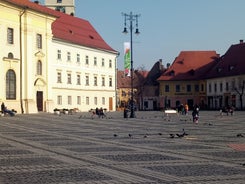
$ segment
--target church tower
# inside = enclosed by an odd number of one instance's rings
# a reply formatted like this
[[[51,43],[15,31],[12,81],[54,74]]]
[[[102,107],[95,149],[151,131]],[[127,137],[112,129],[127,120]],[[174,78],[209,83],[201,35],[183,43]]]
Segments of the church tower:
[[[75,17],[75,0],[45,0],[45,6],[52,9],[63,12],[64,13],[71,15],[74,15]]]

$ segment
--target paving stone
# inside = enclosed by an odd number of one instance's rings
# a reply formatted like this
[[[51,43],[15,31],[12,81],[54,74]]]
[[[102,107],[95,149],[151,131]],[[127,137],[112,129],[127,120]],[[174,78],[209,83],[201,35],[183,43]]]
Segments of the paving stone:
[[[0,117],[0,184],[42,184],[46,183],[51,184],[76,184],[80,183],[87,184],[155,184],[159,183],[170,184],[231,184],[243,184],[245,180],[245,137],[236,135],[245,135],[244,123],[245,117],[245,112],[236,112],[233,117],[219,116],[219,112],[211,111],[200,111],[200,122],[194,125],[189,116],[172,117],[168,120],[163,117],[163,113],[159,111],[136,111],[136,118],[123,119],[123,112],[110,112],[110,119],[91,119],[88,114],[83,112],[72,115],[56,116],[50,113],[28,114],[18,114],[14,117]],[[177,134],[183,133],[183,128],[188,135],[178,138]],[[170,139],[170,134],[176,135]]]

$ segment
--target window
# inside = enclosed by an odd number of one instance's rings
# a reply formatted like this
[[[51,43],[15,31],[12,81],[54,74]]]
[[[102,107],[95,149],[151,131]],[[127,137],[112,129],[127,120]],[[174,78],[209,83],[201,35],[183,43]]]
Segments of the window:
[[[13,28],[8,28],[7,31],[7,40],[8,44],[14,44],[14,32]]]
[[[169,86],[170,85],[165,85],[165,92],[169,92],[170,91]]]
[[[8,57],[9,59],[13,59],[14,57],[13,53],[9,52],[11,53],[8,53]]]
[[[71,59],[71,53],[69,52],[67,52],[67,61],[69,61],[70,63]]]
[[[102,97],[102,105],[105,105],[105,97]]]
[[[191,92],[192,88],[191,90],[191,85],[189,84],[187,84],[186,89],[187,87],[187,92]]]
[[[13,69],[12,71],[10,68],[6,74],[6,99],[8,100],[12,100],[16,99],[16,75]]]
[[[81,78],[80,74],[77,74],[77,85],[81,85]]]
[[[201,84],[201,89],[202,93],[204,90],[204,86],[205,85]]]
[[[57,59],[60,60],[61,60],[61,50],[57,50]]]
[[[85,85],[88,86],[89,86],[89,76],[87,74],[85,77]]]
[[[97,97],[94,97],[94,105],[97,105]]]
[[[105,86],[105,77],[102,77],[102,86]]]
[[[94,66],[97,66],[97,59],[98,58],[94,57]]]
[[[57,0],[57,3],[62,3],[62,0]]]
[[[127,95],[125,91],[122,91],[122,96],[125,97],[127,96],[125,95]]]
[[[68,105],[72,105],[72,96],[68,96],[68,100],[67,98],[68,102]]]
[[[62,77],[61,72],[57,72],[57,83],[62,83]]]
[[[211,94],[212,91],[212,87],[210,83],[209,85],[209,91]]]
[[[37,75],[42,75],[42,63],[39,59],[37,62]]]
[[[67,76],[67,84],[71,84],[72,83],[71,80],[71,73],[68,73]]]
[[[197,83],[195,86],[195,92],[199,92],[199,85]]]
[[[112,60],[109,60],[109,68],[112,68]]]
[[[176,92],[180,92],[180,85],[176,85]]]
[[[104,58],[102,58],[102,61],[101,66],[104,67],[105,63]]]
[[[57,103],[58,105],[62,105],[62,96],[60,95],[58,96],[57,97]]]
[[[89,65],[89,57],[87,55],[85,58],[85,64],[88,65]]]
[[[97,76],[94,76],[94,86],[97,86]]]
[[[86,97],[86,105],[89,105],[89,97]]]
[[[226,91],[230,90],[229,89],[229,84],[230,83],[226,82]]]
[[[60,11],[61,12],[66,13],[66,10],[64,6],[57,6],[55,9],[56,11]]]
[[[112,87],[112,78],[110,76],[109,81],[109,87]]]
[[[77,96],[77,105],[81,105],[81,96]]]
[[[223,90],[223,83],[220,83],[220,92],[224,91]]]
[[[42,49],[42,35],[41,34],[37,34],[36,40],[37,44],[37,48],[40,49]]]
[[[217,84],[215,82],[214,87],[214,92],[217,92]]]
[[[77,54],[77,63],[80,63],[80,54]]]

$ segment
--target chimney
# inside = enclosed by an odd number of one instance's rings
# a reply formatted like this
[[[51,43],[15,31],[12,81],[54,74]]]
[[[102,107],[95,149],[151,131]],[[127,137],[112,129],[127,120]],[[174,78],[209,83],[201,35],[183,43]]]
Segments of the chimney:
[[[242,38],[240,41],[240,44],[244,43],[243,42]]]

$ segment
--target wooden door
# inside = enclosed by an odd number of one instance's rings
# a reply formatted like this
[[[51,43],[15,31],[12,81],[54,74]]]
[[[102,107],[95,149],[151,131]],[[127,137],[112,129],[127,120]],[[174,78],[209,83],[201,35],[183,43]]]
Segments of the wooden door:
[[[111,96],[109,99],[109,110],[112,111],[113,109],[113,98]]]
[[[37,91],[36,98],[37,103],[37,107],[38,111],[43,111],[43,92],[41,91]]]

